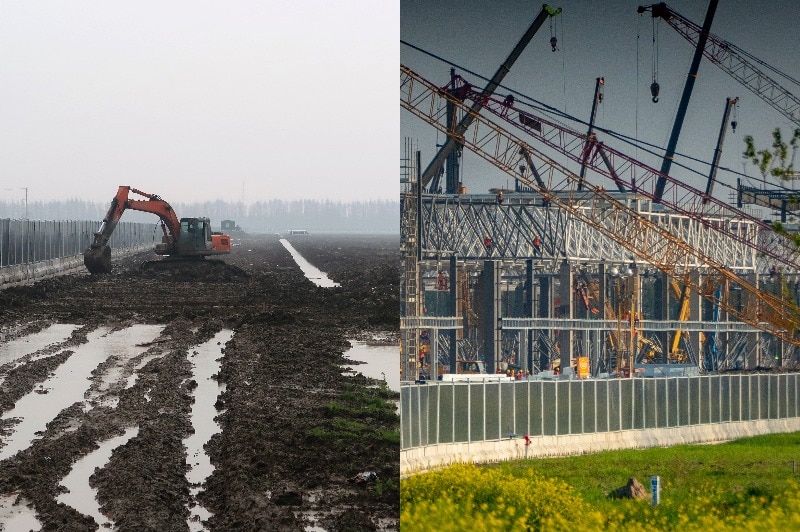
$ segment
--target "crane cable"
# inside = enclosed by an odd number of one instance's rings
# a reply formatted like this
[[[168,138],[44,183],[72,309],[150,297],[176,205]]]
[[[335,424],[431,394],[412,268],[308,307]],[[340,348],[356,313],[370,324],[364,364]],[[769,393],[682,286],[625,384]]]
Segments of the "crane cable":
[[[635,137],[639,138],[639,119],[640,75],[639,66],[640,68],[640,56],[639,52],[640,48],[640,33],[642,14],[639,14],[637,22],[636,49],[636,89],[635,112]],[[635,158],[639,160],[638,151],[638,145],[634,147],[635,151]]]
[[[650,87],[653,103],[657,103],[659,100],[659,95],[660,87],[657,81],[658,77],[658,26],[655,16],[652,19],[652,50],[653,54],[652,59],[652,83]]]

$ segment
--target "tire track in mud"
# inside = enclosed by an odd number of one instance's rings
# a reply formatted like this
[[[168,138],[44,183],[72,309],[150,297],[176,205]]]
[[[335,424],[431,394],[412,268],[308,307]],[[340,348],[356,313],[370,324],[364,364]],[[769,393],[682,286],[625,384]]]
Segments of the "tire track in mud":
[[[165,275],[139,273],[136,262],[152,257],[144,255],[115,264],[116,272],[107,276],[72,275],[0,292],[0,338],[13,338],[58,322],[82,325],[60,349],[0,370],[7,377],[0,391],[0,406],[5,410],[43,382],[95,328],[105,326],[115,330],[137,323],[166,325],[160,336],[133,359],[109,360],[94,373],[89,388],[90,411],[82,401],[66,406],[29,448],[0,463],[0,495],[16,494],[32,504],[45,530],[94,530],[94,520],[57,501],[61,481],[78,459],[95,450],[99,443],[138,425],[139,434],[114,451],[108,464],[90,477],[103,511],[121,530],[186,530],[191,499],[183,440],[191,433],[192,369],[186,354],[225,327],[236,331],[222,361],[220,380],[228,386],[217,405],[222,430],[207,446],[215,470],[198,497],[213,514],[208,524],[210,530],[227,530],[237,523],[249,529],[302,530],[312,523],[328,529],[395,529],[400,515],[397,487],[399,443],[392,435],[399,425],[389,394],[370,387],[371,381],[341,374],[346,339],[373,332],[396,334],[398,299],[397,237],[358,243],[348,256],[352,238],[306,241],[301,252],[344,285],[334,293],[309,284],[275,236],[250,238],[225,259],[227,266]],[[380,483],[360,487],[347,481],[364,469],[379,472]]]

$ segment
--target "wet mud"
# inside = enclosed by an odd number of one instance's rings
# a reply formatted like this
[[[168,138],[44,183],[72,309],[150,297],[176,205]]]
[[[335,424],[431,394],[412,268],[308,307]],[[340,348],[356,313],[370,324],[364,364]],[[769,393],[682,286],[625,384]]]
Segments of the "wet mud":
[[[197,499],[212,515],[204,525],[207,530],[362,530],[395,530],[399,519],[399,421],[393,403],[398,394],[364,376],[342,373],[349,339],[385,338],[387,343],[397,342],[399,297],[399,238],[357,235],[290,238],[292,245],[309,261],[342,286],[319,288],[306,279],[276,235],[239,236],[230,255],[209,261],[153,266],[156,255],[149,253],[115,261],[110,275],[66,275],[31,285],[0,290],[0,342],[26,336],[55,323],[80,325],[65,341],[0,366],[0,410],[7,412],[27,393],[48,393],[43,383],[85,343],[90,333],[104,326],[115,332],[137,324],[164,325],[161,335],[140,345],[141,354],[127,360],[109,356],[91,375],[84,400],[64,407],[30,446],[0,463],[0,496],[15,496],[29,504],[45,530],[97,530],[96,520],[56,500],[75,461],[97,449],[100,443],[138,426],[138,434],[114,450],[108,463],[89,477],[103,513],[119,530],[187,530],[192,500],[184,441],[192,432],[192,351],[224,328],[235,332],[224,348],[217,380],[226,385],[215,404],[220,431],[204,446],[215,469],[198,491]],[[0,422],[0,441],[7,441],[15,421]],[[361,483],[359,473],[377,473]]]

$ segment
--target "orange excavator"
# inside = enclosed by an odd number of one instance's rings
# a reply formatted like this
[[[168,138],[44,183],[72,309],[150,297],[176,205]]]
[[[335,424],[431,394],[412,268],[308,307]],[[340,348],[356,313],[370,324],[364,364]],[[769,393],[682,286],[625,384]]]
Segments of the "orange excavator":
[[[108,244],[110,238],[125,210],[130,209],[156,214],[160,219],[163,232],[162,242],[156,245],[155,254],[181,259],[201,259],[206,256],[230,253],[231,245],[230,236],[219,232],[212,232],[209,218],[184,218],[178,219],[173,208],[164,200],[155,194],[149,194],[128,186],[120,186],[98,231],[94,235],[94,242],[84,251],[84,264],[91,274],[111,273],[111,250]],[[129,193],[134,193],[147,199],[129,199]]]

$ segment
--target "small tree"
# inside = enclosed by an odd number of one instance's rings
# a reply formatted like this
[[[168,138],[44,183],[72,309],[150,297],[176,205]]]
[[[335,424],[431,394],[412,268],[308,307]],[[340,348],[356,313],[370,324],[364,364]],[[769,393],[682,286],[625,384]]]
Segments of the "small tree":
[[[772,134],[773,138],[772,151],[766,148],[756,152],[753,136],[749,135],[744,137],[746,148],[742,156],[757,166],[764,179],[769,174],[782,180],[793,180],[795,176],[793,168],[794,158],[788,160],[789,147],[796,148],[800,139],[800,128],[795,129],[792,137],[788,145],[784,142],[780,128],[776,128]]]
[[[750,134],[744,137],[746,148],[742,156],[757,166],[764,180],[768,173],[774,177],[785,181],[797,178],[793,170],[794,156],[788,161],[788,147],[795,149],[800,141],[800,128],[795,129],[788,146],[784,141],[779,127],[772,132],[773,140],[772,151],[766,148],[756,152],[753,138]],[[790,233],[782,223],[775,221],[771,225],[775,232],[789,238],[796,248],[800,250],[800,233],[794,232]],[[790,203],[798,203],[798,198],[794,195],[786,200]]]

